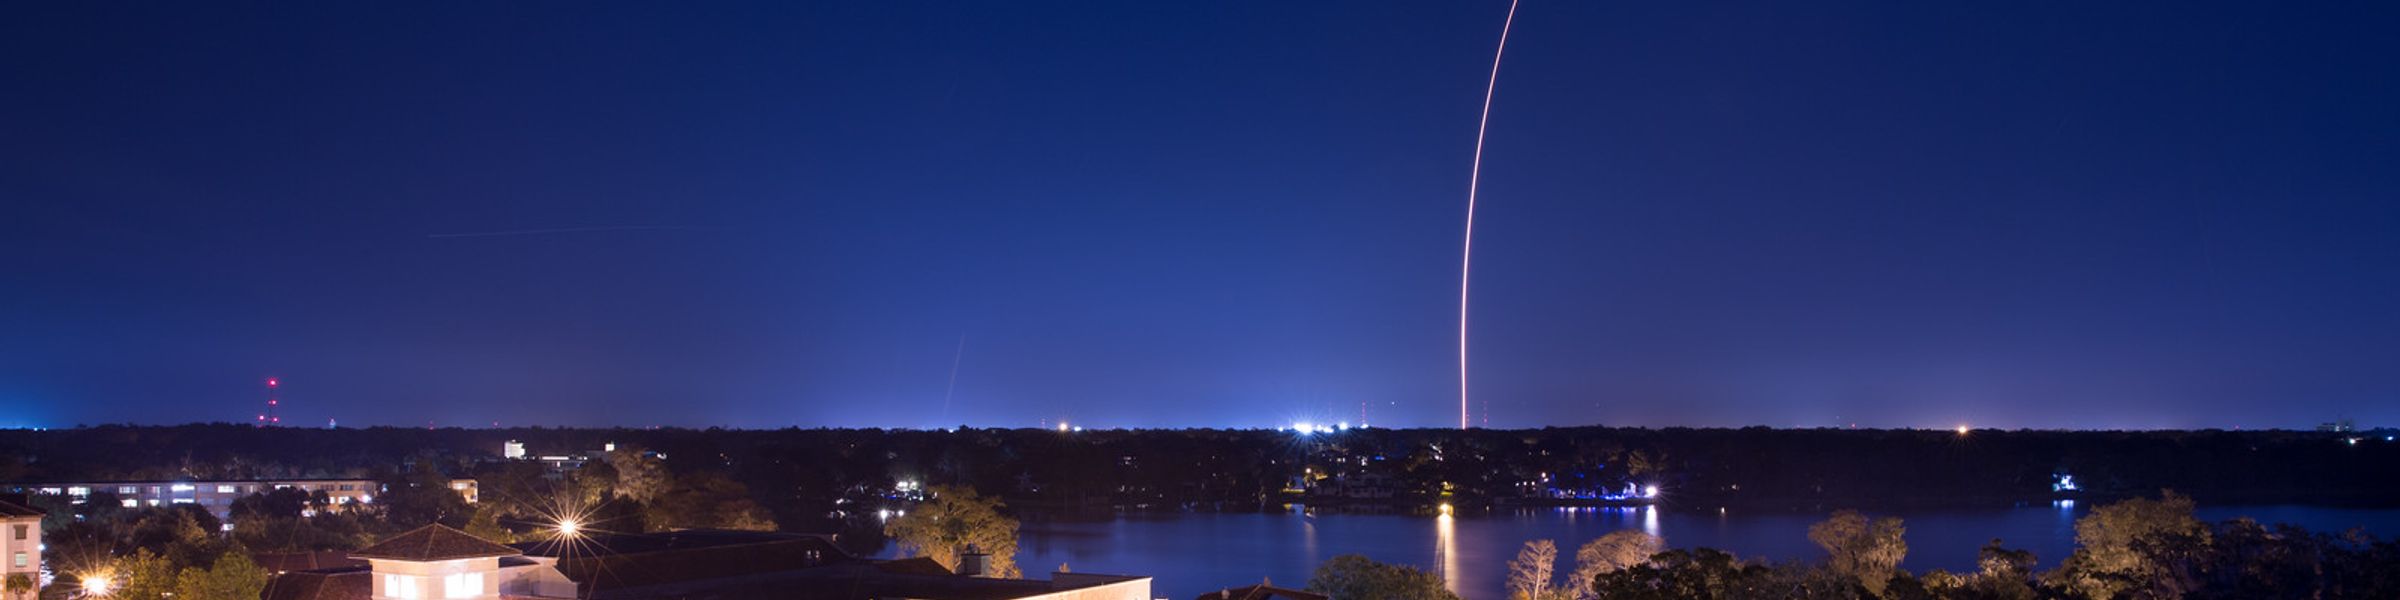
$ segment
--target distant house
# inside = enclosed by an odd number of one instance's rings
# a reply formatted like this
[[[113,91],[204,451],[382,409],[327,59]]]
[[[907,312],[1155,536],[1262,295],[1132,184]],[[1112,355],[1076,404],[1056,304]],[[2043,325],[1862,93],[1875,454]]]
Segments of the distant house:
[[[1346,473],[1336,477],[1335,484],[1331,486],[1320,486],[1319,494],[1329,493],[1350,499],[1373,500],[1388,500],[1394,497],[1396,487],[1394,478],[1380,473]]]
[[[869,600],[887,598],[943,600],[1150,600],[1150,577],[1057,573],[1048,580],[986,578],[954,573],[927,559],[875,560],[850,556],[824,537],[800,534],[710,530],[688,530],[649,534],[590,535],[510,545],[497,544],[448,527],[431,524],[350,554],[369,566],[284,572],[272,578],[261,600],[571,600],[724,600],[754,598],[805,600]]]
[[[1276,587],[1268,583],[1263,583],[1258,585],[1227,589],[1201,595],[1195,600],[1329,600],[1330,596],[1294,589]]]
[[[13,502],[0,501],[0,558],[6,561],[0,570],[7,578],[23,574],[37,582],[43,564],[41,530],[41,519],[46,515],[44,511]]]

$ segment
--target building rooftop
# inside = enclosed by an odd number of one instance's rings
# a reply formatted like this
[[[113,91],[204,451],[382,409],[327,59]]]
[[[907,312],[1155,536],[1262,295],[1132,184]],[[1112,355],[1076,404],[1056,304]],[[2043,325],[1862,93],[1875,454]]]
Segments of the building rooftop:
[[[40,517],[46,515],[46,511],[8,501],[0,500],[0,517]]]
[[[488,541],[455,529],[437,523],[418,528],[350,553],[351,558],[415,561],[419,562],[520,555],[518,549]]]
[[[349,557],[349,552],[338,550],[325,550],[309,552],[268,552],[252,554],[252,559],[258,566],[271,572],[304,571],[366,566],[367,562]]]
[[[1276,599],[1299,600],[1329,600],[1330,596],[1300,590],[1277,587],[1267,583],[1257,585],[1228,589],[1201,595],[1195,600],[1267,600]]]
[[[786,543],[801,539],[816,539],[831,547],[832,543],[821,536],[805,534],[709,529],[688,529],[654,533],[585,533],[577,536],[525,542],[509,545],[527,556],[556,558],[623,555],[753,544]]]
[[[353,553],[350,557],[402,560],[450,560],[459,558],[498,557],[500,570],[539,569],[569,586],[556,597],[586,600],[864,600],[888,598],[931,600],[1012,600],[1068,594],[1088,598],[1116,600],[1138,596],[1147,600],[1148,578],[1080,573],[1057,573],[1050,580],[985,578],[959,575],[928,558],[874,560],[851,556],[822,535],[718,530],[690,530],[644,534],[610,534],[502,546],[447,527],[432,524]],[[287,571],[276,575],[262,595],[262,600],[368,600],[373,584],[373,567],[340,567],[327,569]],[[504,583],[503,596],[516,599],[551,598],[550,593],[512,592]],[[1123,588],[1104,592],[1099,587],[1113,585]]]
[[[368,600],[372,593],[372,573],[369,567],[358,566],[320,570],[283,572],[272,577],[260,594],[261,600]]]

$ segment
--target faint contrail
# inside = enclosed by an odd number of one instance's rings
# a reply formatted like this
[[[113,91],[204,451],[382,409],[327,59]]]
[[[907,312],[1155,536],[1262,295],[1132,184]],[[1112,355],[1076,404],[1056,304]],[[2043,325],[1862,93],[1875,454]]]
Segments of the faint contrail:
[[[1459,312],[1459,394],[1460,400],[1459,429],[1469,428],[1468,405],[1468,288],[1473,234],[1474,212],[1479,184],[1481,160],[1491,107],[1501,60],[1519,0],[1512,0],[1495,53],[1478,128],[1471,175],[1462,260]]]
[[[427,234],[427,238],[459,238],[517,236],[614,231],[659,230],[701,230],[707,228],[686,226],[619,225],[614,226],[592,226],[511,230],[478,232],[442,233]]]

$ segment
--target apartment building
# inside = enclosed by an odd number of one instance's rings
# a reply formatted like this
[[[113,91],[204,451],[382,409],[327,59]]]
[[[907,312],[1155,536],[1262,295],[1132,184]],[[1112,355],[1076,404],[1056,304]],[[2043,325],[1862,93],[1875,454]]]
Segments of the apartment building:
[[[226,516],[235,500],[254,494],[280,489],[295,489],[312,494],[322,491],[335,506],[370,502],[384,489],[379,482],[368,479],[279,479],[243,481],[156,481],[8,484],[5,489],[18,494],[66,496],[78,504],[96,495],[110,496],[127,508],[187,504],[197,505],[221,517]],[[452,479],[448,485],[470,503],[479,502],[479,485],[474,479]]]

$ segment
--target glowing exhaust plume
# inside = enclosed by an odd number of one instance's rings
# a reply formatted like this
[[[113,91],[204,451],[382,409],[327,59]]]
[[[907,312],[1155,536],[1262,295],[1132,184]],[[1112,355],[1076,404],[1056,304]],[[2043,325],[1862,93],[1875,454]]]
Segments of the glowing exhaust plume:
[[[1480,176],[1480,169],[1486,131],[1501,59],[1517,7],[1517,0],[1512,0],[1495,53],[1479,123],[1471,173],[1461,271],[1459,323],[1459,429],[1469,428],[1468,405],[1468,294],[1473,234],[1474,215]]]

